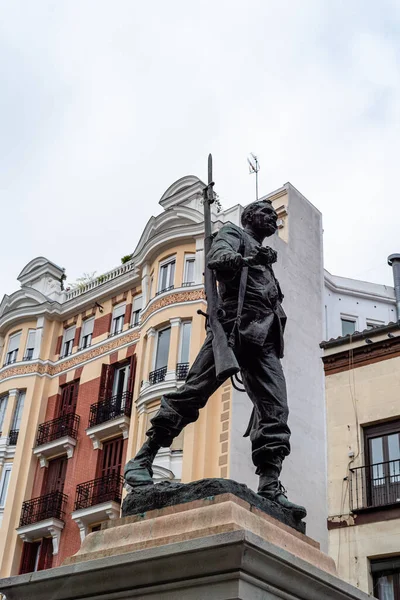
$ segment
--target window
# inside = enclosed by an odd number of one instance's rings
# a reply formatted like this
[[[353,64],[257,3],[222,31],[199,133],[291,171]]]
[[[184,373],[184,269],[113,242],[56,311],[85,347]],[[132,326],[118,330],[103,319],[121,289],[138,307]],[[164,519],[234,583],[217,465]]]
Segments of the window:
[[[0,479],[0,510],[4,509],[7,495],[10,478],[11,477],[12,463],[6,463],[4,465]]]
[[[94,325],[94,317],[93,317],[83,321],[81,333],[80,348],[81,350],[90,347],[91,344]]]
[[[61,388],[61,396],[59,408],[58,413],[58,417],[60,417],[69,414],[75,414],[76,407],[79,388],[79,381],[74,381],[66,385]]]
[[[354,334],[356,327],[356,321],[353,319],[341,317],[342,332],[342,336],[350,335]]]
[[[53,557],[53,551],[52,538],[43,538],[42,540],[33,542],[24,542],[23,547],[20,570],[19,574],[29,573],[51,568]]]
[[[16,445],[18,437],[18,433],[20,429],[24,405],[26,393],[25,391],[20,391],[18,394],[17,400],[15,408],[12,422],[9,435],[9,445]]]
[[[185,257],[184,274],[183,284],[184,286],[193,285],[195,281],[195,256],[193,255],[186,255]]]
[[[124,441],[122,437],[117,438],[103,443],[103,448],[99,456],[98,469],[98,477],[108,477],[114,473],[120,475],[122,466],[123,444]]]
[[[8,347],[5,362],[5,366],[16,362],[20,343],[21,332],[19,332],[9,337]]]
[[[0,435],[2,429],[3,423],[7,405],[8,397],[8,395],[4,395],[0,397]]]
[[[400,556],[394,556],[387,559],[380,559],[371,561],[371,572],[373,579],[373,591],[374,597],[380,600],[400,600]]]
[[[140,296],[136,296],[133,300],[132,313],[132,326],[138,326],[139,324],[140,318],[140,314],[142,309],[142,305],[143,299],[142,295],[138,295]]]
[[[366,462],[368,467],[367,472],[367,492],[369,495],[369,504],[373,506],[380,506],[400,503],[400,420],[399,420],[364,428]]]
[[[75,332],[75,326],[72,326],[65,330],[64,333],[62,348],[62,358],[69,356],[72,352],[74,342]]]
[[[162,368],[167,366],[168,362],[170,339],[171,328],[169,327],[158,332],[157,348],[155,362],[155,370]]]
[[[129,381],[130,365],[128,364],[123,366],[116,368],[114,374],[114,378],[112,392],[112,396],[116,396],[121,398],[124,393],[128,390],[129,385]]]
[[[180,363],[189,363],[190,342],[191,332],[191,321],[187,321],[182,323],[181,328],[180,352]]]
[[[25,354],[23,360],[31,360],[33,357],[35,342],[36,329],[30,329],[28,332],[27,342],[26,345]]]
[[[371,330],[377,327],[384,325],[384,322],[380,321],[368,320],[366,323],[366,329]]]
[[[175,263],[175,259],[173,259],[160,265],[159,279],[158,284],[158,293],[161,293],[170,289],[174,288]]]
[[[123,329],[125,313],[126,306],[125,303],[119,305],[114,308],[113,313],[111,329],[110,335],[115,335],[121,333]]]

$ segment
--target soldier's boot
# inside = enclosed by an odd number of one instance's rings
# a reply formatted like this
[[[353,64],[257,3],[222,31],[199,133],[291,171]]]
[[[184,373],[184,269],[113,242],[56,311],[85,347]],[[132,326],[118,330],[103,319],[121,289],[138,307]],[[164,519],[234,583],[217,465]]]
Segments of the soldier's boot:
[[[134,458],[127,463],[124,469],[124,477],[126,482],[132,487],[150,485],[154,483],[152,478],[153,476],[153,471],[152,466],[157,453],[161,446],[153,440],[149,438],[143,445]]]
[[[275,502],[284,508],[290,510],[293,514],[296,520],[300,520],[306,517],[307,513],[305,507],[291,502],[287,497],[287,492],[279,480],[280,468],[272,465],[257,468],[257,473],[260,477],[258,491],[258,495]]]

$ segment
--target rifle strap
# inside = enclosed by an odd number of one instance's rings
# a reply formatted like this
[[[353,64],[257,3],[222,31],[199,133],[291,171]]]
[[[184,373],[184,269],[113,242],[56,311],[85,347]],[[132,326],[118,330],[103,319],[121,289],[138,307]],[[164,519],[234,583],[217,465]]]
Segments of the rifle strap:
[[[231,333],[228,342],[229,346],[233,347],[235,343],[235,339],[240,327],[245,295],[247,283],[248,275],[248,266],[246,265],[242,267],[239,287],[238,300],[238,304],[237,313]],[[248,256],[250,250],[248,240],[245,234],[244,241],[243,255],[244,257]]]

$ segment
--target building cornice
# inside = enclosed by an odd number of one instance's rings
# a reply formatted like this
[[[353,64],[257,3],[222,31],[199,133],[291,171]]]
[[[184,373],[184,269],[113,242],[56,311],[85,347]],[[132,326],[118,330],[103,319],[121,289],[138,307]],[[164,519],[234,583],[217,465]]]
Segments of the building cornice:
[[[391,338],[383,339],[371,343],[349,348],[343,351],[327,355],[323,357],[324,368],[326,376],[335,374],[355,368],[364,366],[385,360],[388,360],[400,356],[400,336]]]
[[[55,377],[73,368],[76,368],[101,356],[105,355],[139,340],[140,336],[140,331],[136,328],[127,331],[117,337],[110,338],[91,347],[87,350],[81,351],[65,359],[54,362],[49,360],[45,361],[39,359],[33,361],[17,363],[0,369],[0,382],[16,377],[36,375],[40,376]]]

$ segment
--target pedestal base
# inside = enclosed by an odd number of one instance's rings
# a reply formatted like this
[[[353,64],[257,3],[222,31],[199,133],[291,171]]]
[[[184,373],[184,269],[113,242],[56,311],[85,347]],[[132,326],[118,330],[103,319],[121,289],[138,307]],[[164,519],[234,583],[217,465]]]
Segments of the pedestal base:
[[[88,535],[83,542],[81,550],[62,567],[0,580],[0,591],[7,595],[7,600],[30,600],[35,597],[44,600],[117,600],[139,598],[150,600],[284,600],[368,600],[369,596],[336,578],[333,560],[319,551],[318,544],[233,495],[227,494],[211,499],[197,501],[120,519],[100,531]]]

